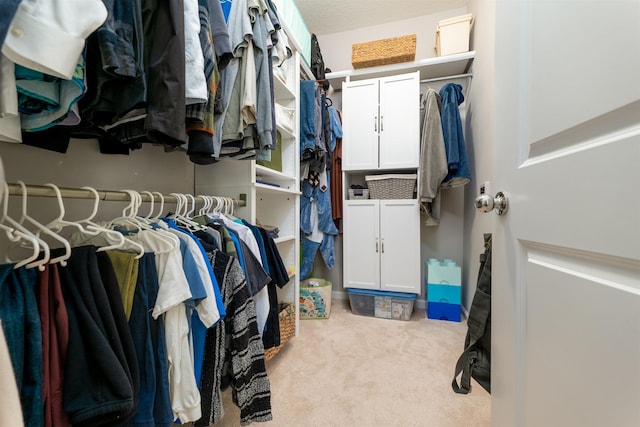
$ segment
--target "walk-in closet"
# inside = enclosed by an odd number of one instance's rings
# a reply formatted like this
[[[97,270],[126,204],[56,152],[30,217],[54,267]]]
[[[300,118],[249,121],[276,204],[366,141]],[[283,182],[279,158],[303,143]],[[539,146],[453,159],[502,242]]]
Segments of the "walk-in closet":
[[[0,0],[0,427],[168,427],[307,426],[562,427],[639,426],[640,199],[635,188],[640,180],[640,84],[640,5],[639,1],[432,0],[388,2],[367,0]]]

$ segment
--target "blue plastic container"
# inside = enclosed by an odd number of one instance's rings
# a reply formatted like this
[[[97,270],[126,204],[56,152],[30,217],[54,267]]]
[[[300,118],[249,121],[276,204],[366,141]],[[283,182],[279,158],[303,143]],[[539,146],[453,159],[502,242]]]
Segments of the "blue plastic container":
[[[451,321],[460,322],[461,320],[461,310],[459,304],[453,304],[434,302],[427,302],[427,317],[430,319]]]
[[[435,302],[453,304],[461,304],[461,287],[453,285],[427,284],[427,302]]]

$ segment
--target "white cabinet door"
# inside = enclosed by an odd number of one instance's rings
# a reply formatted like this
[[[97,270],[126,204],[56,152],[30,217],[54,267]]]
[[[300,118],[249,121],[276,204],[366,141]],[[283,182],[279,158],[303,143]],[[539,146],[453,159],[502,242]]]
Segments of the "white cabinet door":
[[[383,78],[380,82],[379,155],[379,168],[384,169],[417,168],[419,161],[419,116],[420,112],[419,99],[420,93],[418,72]]]
[[[380,260],[379,255],[380,246],[379,237],[379,200],[356,200],[354,201],[346,201],[343,208],[344,224],[344,286],[365,289],[379,289],[380,270],[379,265]]]
[[[413,293],[420,294],[420,217],[418,203],[416,199],[398,200],[369,200],[345,201],[344,210],[344,287]]]
[[[406,200],[380,200],[380,239],[381,243],[380,262],[380,290],[413,293],[420,294],[420,213],[417,199],[408,199]]]
[[[359,81],[343,83],[343,90],[342,107],[344,116],[343,131],[343,170],[359,170],[376,169],[378,165],[378,131],[379,127],[378,118],[379,84],[378,79],[371,79]]]
[[[348,82],[343,83],[343,171],[364,170],[417,168],[419,159],[419,72],[389,77]]]

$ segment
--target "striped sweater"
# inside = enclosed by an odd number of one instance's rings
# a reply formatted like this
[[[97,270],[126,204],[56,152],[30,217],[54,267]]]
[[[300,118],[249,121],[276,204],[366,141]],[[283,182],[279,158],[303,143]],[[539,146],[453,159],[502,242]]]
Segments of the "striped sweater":
[[[217,250],[209,254],[214,273],[220,285],[227,316],[224,320],[208,330],[206,338],[201,386],[202,408],[202,418],[193,425],[197,427],[209,426],[222,418],[223,414],[220,391],[228,385],[233,386],[233,401],[240,407],[241,426],[256,422],[264,422],[272,419],[270,397],[270,385],[265,366],[263,345],[258,330],[254,303],[247,288],[244,274],[237,259]]]

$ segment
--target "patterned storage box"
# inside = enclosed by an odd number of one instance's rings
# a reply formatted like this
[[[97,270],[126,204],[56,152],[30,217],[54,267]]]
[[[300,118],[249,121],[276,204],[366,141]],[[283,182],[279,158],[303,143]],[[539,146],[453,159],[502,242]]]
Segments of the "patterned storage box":
[[[331,302],[332,283],[324,279],[314,278],[309,278],[300,282],[300,295],[299,300],[300,304],[300,319],[326,319],[330,317]]]

